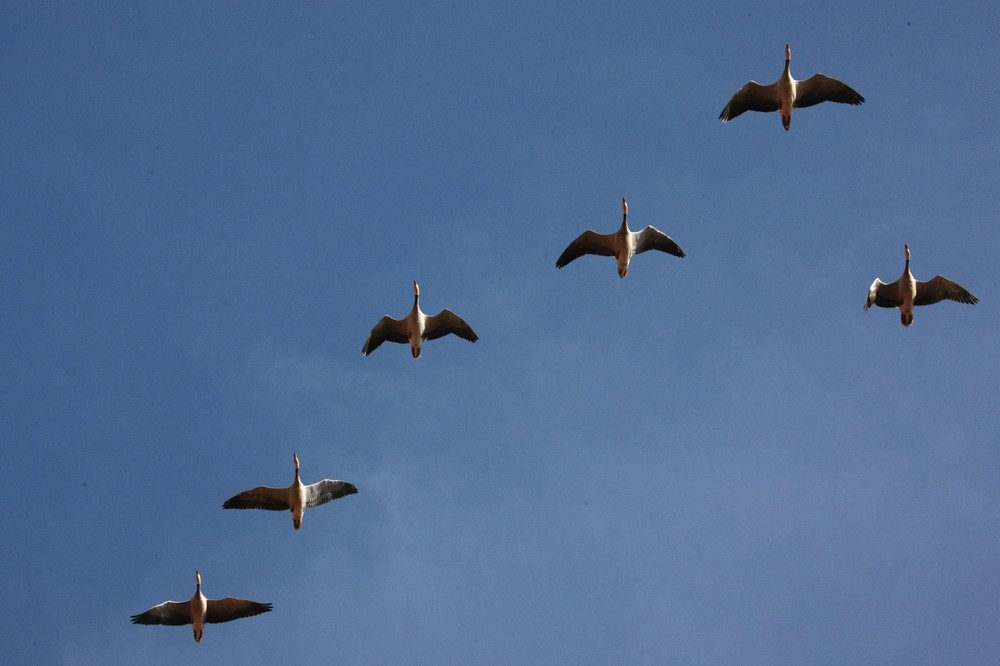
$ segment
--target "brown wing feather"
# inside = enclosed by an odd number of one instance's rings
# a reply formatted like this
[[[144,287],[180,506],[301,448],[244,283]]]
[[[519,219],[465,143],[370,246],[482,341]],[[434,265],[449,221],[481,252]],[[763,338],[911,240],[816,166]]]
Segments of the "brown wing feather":
[[[131,622],[135,624],[154,625],[164,625],[177,626],[191,623],[190,608],[190,602],[183,602],[167,601],[149,609],[143,613],[131,616]]]
[[[358,492],[357,487],[352,484],[345,481],[324,479],[322,481],[306,486],[306,507],[311,508]]]
[[[263,603],[229,597],[216,600],[207,600],[207,607],[205,617],[205,623],[222,623],[271,611],[272,603]]]
[[[587,230],[573,241],[563,252],[556,261],[556,267],[561,268],[583,255],[590,254],[601,256],[614,256],[614,234],[600,234],[591,230]]]
[[[770,112],[777,111],[780,107],[778,99],[776,83],[768,85],[762,85],[750,80],[735,93],[720,114],[719,119],[726,123],[747,111]]]
[[[978,298],[973,295],[960,285],[940,275],[938,275],[929,281],[925,282],[916,281],[916,294],[914,300],[914,305],[919,306],[933,304],[946,299],[962,303],[973,304],[978,303]]]
[[[658,250],[682,258],[686,255],[677,244],[668,236],[654,227],[648,225],[643,231],[639,232],[636,245],[635,253],[639,254],[648,250]]]
[[[892,308],[900,306],[902,302],[899,291],[899,281],[887,284],[879,282],[874,300],[874,304],[880,307],[887,308]],[[869,303],[866,308],[870,307]]]
[[[365,342],[362,350],[362,354],[367,356],[380,346],[383,342],[387,341],[397,343],[408,343],[408,337],[405,320],[397,320],[386,314],[373,328]]]
[[[434,340],[451,333],[471,342],[476,342],[478,337],[471,327],[460,317],[448,309],[444,309],[436,315],[426,318],[425,327],[422,338],[426,340]]]
[[[274,510],[289,510],[290,506],[288,502],[288,488],[279,489],[264,486],[260,486],[253,489],[242,492],[225,501],[223,509],[251,509]]]
[[[839,80],[818,73],[806,80],[799,82],[796,87],[796,98],[793,106],[797,108],[809,107],[826,101],[856,105],[864,103],[864,97]]]

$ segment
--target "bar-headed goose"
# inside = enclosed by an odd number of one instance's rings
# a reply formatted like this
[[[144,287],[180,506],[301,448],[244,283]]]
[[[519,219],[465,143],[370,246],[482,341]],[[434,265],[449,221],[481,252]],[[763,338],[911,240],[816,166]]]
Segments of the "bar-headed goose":
[[[294,530],[300,529],[305,509],[315,507],[345,496],[358,493],[357,487],[347,481],[326,479],[310,485],[305,485],[300,481],[299,460],[294,452],[295,477],[292,485],[286,488],[276,488],[261,486],[240,493],[226,500],[223,509],[242,509],[289,510],[292,514]]]
[[[419,309],[419,286],[415,279],[413,283],[414,295],[414,302],[410,313],[401,321],[386,315],[374,326],[364,344],[361,354],[368,356],[385,341],[404,344],[410,343],[413,359],[420,358],[422,341],[437,339],[449,334],[454,334],[461,338],[474,343],[478,340],[478,336],[464,320],[449,309],[445,309],[433,316],[428,316]]]
[[[775,83],[768,85],[761,85],[751,80],[736,92],[718,117],[726,123],[747,111],[771,112],[780,111],[782,122],[786,132],[790,127],[793,108],[804,108],[828,101],[856,105],[862,104],[865,100],[860,94],[839,80],[818,73],[806,80],[798,81],[790,75],[790,64],[791,54],[790,47],[787,43],[784,73]]]
[[[582,255],[589,254],[604,256],[614,256],[617,260],[619,277],[626,278],[632,256],[650,250],[658,250],[682,258],[686,255],[673,240],[652,226],[648,226],[637,232],[632,232],[628,226],[628,208],[626,199],[622,197],[623,220],[620,229],[612,234],[600,234],[588,229],[571,243],[557,259],[556,268],[562,268]]]
[[[196,570],[196,592],[189,602],[166,601],[140,614],[131,616],[131,623],[149,625],[171,625],[176,626],[192,624],[195,643],[200,642],[205,623],[222,623],[271,611],[272,604],[228,597],[221,599],[208,599],[202,594],[200,572]]]
[[[910,326],[913,322],[913,307],[934,304],[946,299],[968,304],[976,304],[978,299],[960,285],[940,275],[926,282],[916,281],[910,270],[910,253],[908,245],[904,245],[906,261],[903,274],[896,282],[885,284],[877,277],[870,287],[864,310],[868,311],[873,304],[885,308],[899,308],[902,326]]]

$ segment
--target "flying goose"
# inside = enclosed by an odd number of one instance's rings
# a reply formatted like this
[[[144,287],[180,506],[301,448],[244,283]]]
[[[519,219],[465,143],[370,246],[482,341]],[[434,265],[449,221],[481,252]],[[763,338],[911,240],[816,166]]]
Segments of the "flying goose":
[[[368,356],[385,341],[405,344],[409,342],[414,360],[420,357],[422,341],[440,338],[448,334],[452,334],[474,343],[478,340],[478,336],[464,320],[449,309],[444,309],[436,315],[429,317],[419,309],[419,284],[413,280],[414,302],[410,313],[401,321],[386,315],[374,326],[363,346],[362,354]]]
[[[747,111],[771,112],[780,111],[784,129],[789,131],[793,108],[802,108],[811,106],[827,101],[857,105],[862,104],[865,100],[860,94],[839,80],[817,73],[808,79],[800,81],[793,79],[790,73],[790,64],[791,54],[790,47],[787,43],[784,72],[775,83],[764,86],[751,80],[736,92],[718,117],[726,123]]]
[[[978,299],[957,283],[939,275],[926,282],[916,281],[909,269],[910,253],[908,245],[904,245],[906,260],[903,274],[896,282],[885,284],[877,277],[870,287],[864,310],[869,310],[872,305],[888,308],[899,307],[902,326],[910,326],[913,322],[913,307],[933,304],[946,299],[968,304],[976,304]]]
[[[359,492],[357,487],[345,481],[325,479],[310,485],[305,485],[301,482],[299,472],[299,460],[294,452],[295,478],[291,486],[287,488],[276,488],[261,486],[240,493],[226,500],[223,509],[240,509],[291,510],[294,530],[300,529],[305,509],[315,507],[345,496]]]
[[[167,601],[151,608],[143,613],[131,616],[132,624],[155,625],[169,625],[176,626],[192,624],[195,643],[200,642],[205,623],[222,623],[271,611],[272,603],[263,603],[229,597],[222,599],[208,599],[202,594],[200,572],[196,570],[196,591],[190,601],[183,602]]]
[[[566,248],[556,261],[556,267],[561,268],[583,255],[588,254],[617,257],[618,273],[621,278],[626,277],[632,256],[650,250],[658,250],[682,258],[686,255],[673,240],[652,226],[648,226],[637,232],[630,231],[627,221],[628,209],[626,198],[622,197],[623,220],[620,229],[612,234],[600,234],[590,230],[585,231]]]

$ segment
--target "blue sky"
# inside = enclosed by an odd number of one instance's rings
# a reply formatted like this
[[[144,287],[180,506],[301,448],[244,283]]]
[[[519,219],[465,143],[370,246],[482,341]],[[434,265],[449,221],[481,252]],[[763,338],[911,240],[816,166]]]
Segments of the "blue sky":
[[[332,659],[347,663],[993,664],[1000,649],[1000,463],[997,361],[997,123],[998,8],[992,3],[829,3],[794,12],[787,3],[426,3],[45,5],[16,2],[0,7],[0,429],[5,497],[0,657],[6,663],[253,663]],[[844,80],[868,99],[862,107],[827,104],[797,111],[786,134],[777,114],[747,114],[724,126],[717,116],[733,92],[750,79],[769,84],[780,75],[786,41],[798,79],[819,71]],[[679,242],[687,258],[644,253],[621,281],[610,258],[584,257],[557,272],[554,259],[581,231],[618,228],[621,196],[628,197],[632,228],[653,224]],[[197,568],[209,597],[239,596],[275,604],[269,615],[209,627],[197,646],[188,628],[132,626],[128,617],[164,600],[190,598]],[[452,337],[430,342],[417,362],[403,345],[385,345],[364,359],[361,344],[382,314],[406,314],[417,279],[425,312],[451,307],[480,334],[476,345]],[[356,483],[361,493],[308,512],[299,533],[286,513],[222,511],[223,500],[251,486],[290,484],[297,451],[306,483],[336,477]],[[975,308],[949,302],[917,310],[913,327],[901,328],[897,311],[861,309],[871,280],[898,278],[908,242],[918,280],[944,273],[982,299]]]

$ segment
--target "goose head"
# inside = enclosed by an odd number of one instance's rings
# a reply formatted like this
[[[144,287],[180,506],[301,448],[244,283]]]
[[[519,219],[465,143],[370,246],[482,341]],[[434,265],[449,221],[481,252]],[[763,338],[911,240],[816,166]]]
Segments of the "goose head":
[[[297,479],[299,475],[300,464],[297,455],[297,453],[293,453],[293,458],[296,477]]]
[[[790,46],[787,42],[786,44],[785,55],[785,59],[786,63],[789,63],[791,59],[791,53]]]
[[[196,570],[196,589],[199,591],[202,583],[201,579],[200,572],[199,570]]]

